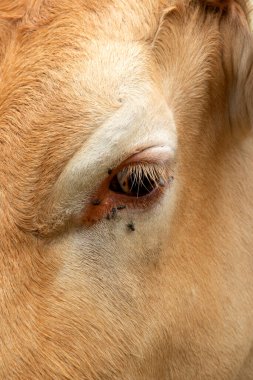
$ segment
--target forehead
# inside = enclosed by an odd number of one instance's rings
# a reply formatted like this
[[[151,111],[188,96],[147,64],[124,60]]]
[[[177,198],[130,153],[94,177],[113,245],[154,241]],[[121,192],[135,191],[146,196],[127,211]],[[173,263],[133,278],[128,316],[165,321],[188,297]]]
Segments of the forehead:
[[[13,35],[13,40],[6,50],[5,58],[2,63],[1,71],[2,81],[1,96],[6,102],[7,107],[1,111],[11,111],[13,103],[18,103],[20,111],[25,102],[19,102],[21,96],[34,103],[40,103],[42,107],[48,98],[53,105],[55,99],[59,96],[58,101],[65,101],[69,98],[95,103],[91,110],[98,106],[116,105],[118,98],[124,97],[125,91],[129,94],[137,82],[150,80],[150,70],[148,50],[143,42],[144,37],[140,38],[133,33],[138,26],[126,23],[121,34],[117,28],[119,20],[112,17],[108,20],[107,15],[102,12],[96,18],[91,11],[83,10],[78,13],[70,13],[66,19],[61,13],[54,18],[44,25],[39,25],[30,29],[25,26],[18,28],[17,33]],[[39,93],[43,95],[43,99],[39,99]],[[118,14],[121,10],[112,9]],[[108,12],[112,6],[108,6]]]
[[[113,112],[121,103],[139,96],[144,96],[147,91],[154,83],[155,73],[155,69],[152,65],[152,58],[147,48],[138,42],[130,41],[101,40],[93,39],[86,43],[85,50],[85,57],[77,59],[70,73],[70,81],[74,87],[75,96],[85,99],[87,105],[91,112],[94,112],[93,117],[109,116],[111,110]]]
[[[44,133],[54,137],[59,133],[66,134],[69,139],[72,134],[89,134],[116,110],[125,99],[144,97],[148,93],[147,89],[156,82],[157,74],[154,53],[151,49],[151,42],[158,29],[158,18],[162,15],[158,5],[163,1],[137,1],[119,2],[103,1],[99,2],[79,0],[73,3],[68,0],[60,2],[55,2],[55,8],[49,12],[45,9],[41,11],[42,20],[33,26],[21,25],[14,34],[5,55],[1,69],[2,79],[0,93],[1,114],[2,122],[9,126],[8,135],[14,127],[19,128],[19,133],[31,136],[34,130],[42,140]],[[172,62],[166,72],[173,72],[174,77],[181,75],[178,81],[173,79],[172,83],[187,83],[188,73],[190,67],[192,77],[197,77],[201,67],[206,65],[210,45],[207,38],[206,49],[207,53],[199,55],[199,46],[201,42],[198,33],[198,43],[192,44],[192,33],[183,31],[189,27],[180,23],[180,34],[170,33],[166,45],[162,45],[163,54],[167,51],[166,60]],[[185,40],[179,44],[180,35],[189,36],[186,47]],[[171,93],[176,93],[177,88],[170,84]],[[180,103],[182,98],[174,97]],[[195,50],[187,48],[191,44]]]

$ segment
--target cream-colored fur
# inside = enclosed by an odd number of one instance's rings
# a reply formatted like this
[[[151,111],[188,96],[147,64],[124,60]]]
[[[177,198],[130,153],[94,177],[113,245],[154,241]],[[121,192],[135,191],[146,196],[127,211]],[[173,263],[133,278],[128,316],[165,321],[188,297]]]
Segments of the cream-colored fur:
[[[116,0],[0,0],[0,349],[0,379],[17,380],[77,379],[96,380],[253,380],[253,112],[253,40],[248,23],[248,6],[243,0],[222,2],[216,1]],[[174,181],[152,205],[135,203],[118,213],[115,219],[97,218],[93,224],[86,221],[91,198],[108,178],[108,169],[116,167],[133,154],[151,146],[164,146],[169,152]],[[135,231],[126,229],[134,221]]]

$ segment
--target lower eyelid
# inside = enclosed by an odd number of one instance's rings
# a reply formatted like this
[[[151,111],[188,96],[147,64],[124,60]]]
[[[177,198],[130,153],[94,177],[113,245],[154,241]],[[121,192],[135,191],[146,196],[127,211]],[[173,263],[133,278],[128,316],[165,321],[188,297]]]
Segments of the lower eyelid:
[[[144,210],[153,206],[162,195],[164,191],[159,188],[155,188],[153,192],[146,196],[141,198],[129,197],[124,195],[116,194],[111,193],[109,196],[106,196],[102,199],[100,204],[96,206],[92,204],[87,207],[82,214],[81,219],[81,223],[86,225],[90,225],[94,224],[103,219],[110,219],[110,214],[113,213],[115,208],[115,216],[119,213],[123,212],[127,210]]]

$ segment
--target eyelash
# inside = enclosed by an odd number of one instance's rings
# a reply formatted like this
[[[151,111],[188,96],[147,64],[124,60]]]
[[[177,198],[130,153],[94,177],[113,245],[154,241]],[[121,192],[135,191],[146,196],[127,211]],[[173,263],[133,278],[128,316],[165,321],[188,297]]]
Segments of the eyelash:
[[[109,189],[114,192],[120,194],[124,194],[130,197],[135,197],[137,198],[144,197],[150,194],[159,186],[164,187],[167,179],[166,176],[166,171],[164,166],[158,164],[142,163],[131,164],[125,167],[114,176],[110,182]]]

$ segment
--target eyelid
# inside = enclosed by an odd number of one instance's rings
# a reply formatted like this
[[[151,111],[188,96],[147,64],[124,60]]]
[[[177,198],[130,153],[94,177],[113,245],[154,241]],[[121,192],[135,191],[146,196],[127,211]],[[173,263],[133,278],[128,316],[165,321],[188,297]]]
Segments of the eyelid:
[[[173,149],[171,147],[167,146],[154,146],[145,149],[135,154],[127,159],[124,163],[126,165],[130,163],[141,162],[151,162],[149,163],[155,162],[153,163],[165,162],[173,158],[175,153]]]

